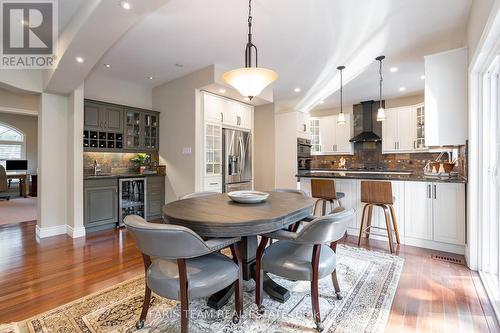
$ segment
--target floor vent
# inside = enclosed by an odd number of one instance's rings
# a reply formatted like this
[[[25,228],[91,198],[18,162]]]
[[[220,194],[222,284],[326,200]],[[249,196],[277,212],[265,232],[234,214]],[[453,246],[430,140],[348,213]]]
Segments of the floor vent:
[[[464,259],[459,257],[454,257],[443,255],[435,255],[435,254],[431,256],[433,259],[450,263],[465,265]]]

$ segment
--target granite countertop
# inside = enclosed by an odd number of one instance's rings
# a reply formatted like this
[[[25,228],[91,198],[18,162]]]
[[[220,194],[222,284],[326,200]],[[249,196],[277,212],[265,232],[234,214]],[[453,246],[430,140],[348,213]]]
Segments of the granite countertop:
[[[407,181],[439,182],[452,183],[467,183],[466,179],[462,177],[447,178],[429,177],[422,174],[416,174],[409,171],[405,174],[396,174],[399,172],[405,172],[400,170],[388,170],[384,172],[378,173],[374,171],[367,173],[356,172],[356,170],[313,170],[311,171],[300,171],[296,176],[298,179],[303,178],[325,178],[348,179],[380,180]]]
[[[146,174],[128,173],[124,173],[126,174],[102,174],[97,176],[91,175],[84,175],[84,180],[106,179],[110,179],[117,178],[115,179],[126,178],[136,178],[147,177],[158,176],[165,177],[165,175],[161,175],[156,173]]]

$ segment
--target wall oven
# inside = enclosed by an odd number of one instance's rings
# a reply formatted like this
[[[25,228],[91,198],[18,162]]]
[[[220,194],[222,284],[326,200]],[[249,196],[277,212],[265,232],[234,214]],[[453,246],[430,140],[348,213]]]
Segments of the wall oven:
[[[297,148],[298,170],[310,170],[311,168],[311,163],[312,159],[311,154],[311,146],[312,148],[311,141],[308,139],[298,138],[297,141]]]

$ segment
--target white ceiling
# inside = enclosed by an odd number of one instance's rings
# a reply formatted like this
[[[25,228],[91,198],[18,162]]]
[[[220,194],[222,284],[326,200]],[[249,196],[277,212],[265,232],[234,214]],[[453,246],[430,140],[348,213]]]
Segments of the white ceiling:
[[[326,100],[321,108],[338,106],[338,79],[335,68],[341,64],[345,64],[345,102],[349,103],[378,98],[378,68],[373,58],[381,53],[387,56],[385,67],[385,94],[387,98],[409,95],[422,90],[424,83],[419,77],[424,74],[423,56],[429,54],[464,45],[465,29],[472,0],[294,0],[253,0],[254,42],[259,50],[259,66],[275,69],[281,77],[274,85],[276,101],[283,107],[309,109],[322,99]],[[167,4],[146,17],[123,36],[96,65],[95,71],[121,79],[154,86],[171,80],[212,64],[220,64],[229,68],[242,66],[246,40],[247,0],[170,0]],[[69,11],[74,11],[80,0],[63,0]],[[389,73],[388,69],[393,66],[399,67],[398,73]],[[298,94],[292,90],[298,86],[303,90]],[[103,63],[110,63],[113,68],[105,69]],[[398,90],[401,86],[408,88],[403,94]]]

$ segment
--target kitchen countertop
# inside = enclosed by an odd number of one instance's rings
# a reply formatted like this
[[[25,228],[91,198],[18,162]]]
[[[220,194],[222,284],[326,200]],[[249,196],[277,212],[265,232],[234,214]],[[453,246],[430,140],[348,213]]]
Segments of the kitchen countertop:
[[[467,183],[466,179],[462,177],[450,178],[429,177],[422,174],[415,174],[408,171],[406,174],[400,174],[401,170],[393,170],[382,171],[378,174],[376,170],[369,170],[369,173],[364,173],[357,170],[313,170],[309,171],[300,171],[296,176],[298,179],[303,178],[324,178],[347,179],[379,180],[406,181],[438,182],[451,183]]]
[[[165,175],[160,175],[155,173],[153,174],[144,174],[130,173],[128,174],[107,174],[95,176],[93,175],[88,175],[84,176],[83,180],[107,179],[111,179],[116,178],[116,179],[125,178],[134,178],[149,177],[156,176],[165,177]]]

